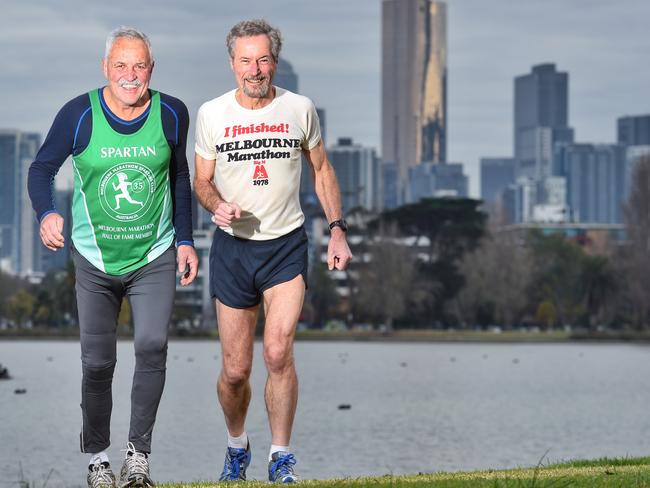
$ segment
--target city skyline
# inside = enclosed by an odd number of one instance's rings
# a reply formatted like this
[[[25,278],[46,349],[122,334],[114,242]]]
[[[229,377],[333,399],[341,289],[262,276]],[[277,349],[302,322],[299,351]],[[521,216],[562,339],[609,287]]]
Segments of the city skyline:
[[[381,0],[350,2],[333,1],[322,5],[282,1],[270,4],[257,1],[230,5],[224,14],[208,1],[193,1],[183,6],[167,1],[158,2],[155,9],[130,10],[130,5],[120,0],[108,4],[70,1],[63,5],[51,6],[43,0],[30,0],[5,4],[0,22],[0,38],[7,60],[0,79],[3,96],[3,109],[0,126],[45,134],[59,108],[71,98],[103,83],[99,63],[108,31],[123,22],[134,25],[151,35],[157,63],[151,86],[185,100],[193,120],[199,104],[235,86],[226,58],[224,40],[228,28],[238,20],[255,16],[264,17],[282,29],[286,41],[282,53],[300,77],[300,91],[328,112],[328,145],[345,136],[380,151]],[[643,20],[650,17],[650,3],[638,0],[619,2],[577,0],[568,5],[558,0],[510,3],[502,0],[487,3],[476,0],[448,0],[448,162],[462,162],[470,179],[470,195],[478,197],[480,157],[511,156],[512,144],[513,79],[538,64],[551,62],[571,76],[569,116],[578,142],[609,143],[616,141],[616,118],[650,112],[650,68],[644,61],[650,48]],[[187,157],[193,159],[192,144]]]

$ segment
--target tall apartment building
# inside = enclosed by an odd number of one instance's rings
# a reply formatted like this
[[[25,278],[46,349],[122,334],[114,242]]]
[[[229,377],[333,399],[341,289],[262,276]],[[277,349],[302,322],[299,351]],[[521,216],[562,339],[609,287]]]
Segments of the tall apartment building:
[[[504,157],[499,158],[481,158],[480,162],[481,172],[481,198],[485,204],[491,205],[497,203],[501,194],[507,187],[515,182],[515,162],[514,158]]]
[[[397,170],[397,196],[398,204],[406,200],[408,190],[409,168],[424,163],[440,164],[446,162],[447,120],[447,40],[446,29],[447,7],[445,3],[431,0],[382,0],[382,104],[381,108],[382,126],[382,158],[385,163],[394,164]]]
[[[27,192],[27,178],[29,166],[34,159],[41,143],[41,138],[39,134],[25,132],[17,130],[0,130],[0,257],[3,269],[10,272],[23,274],[35,271],[35,263],[39,260],[37,254],[42,252],[38,231],[38,227]]]
[[[548,63],[533,66],[531,73],[516,77],[514,83],[514,155],[517,167],[516,178],[526,177],[539,180],[551,175],[553,152],[554,145],[559,142],[573,143],[573,130],[568,124],[568,73],[556,71],[555,64]]]
[[[617,119],[617,139],[618,143],[628,146],[643,146],[650,145],[650,114],[644,114],[646,115],[630,116],[625,116]]]
[[[374,149],[353,143],[352,138],[339,138],[336,145],[330,146],[327,151],[330,160],[335,170],[339,183],[344,213],[356,207],[360,207],[370,210],[380,210],[383,203],[381,196],[381,166]]]
[[[567,203],[570,209],[573,221],[583,223],[605,223],[610,224],[623,222],[623,204],[625,200],[626,188],[626,155],[625,146],[614,144],[569,144],[557,146],[556,151],[556,157],[558,169],[566,179]]]

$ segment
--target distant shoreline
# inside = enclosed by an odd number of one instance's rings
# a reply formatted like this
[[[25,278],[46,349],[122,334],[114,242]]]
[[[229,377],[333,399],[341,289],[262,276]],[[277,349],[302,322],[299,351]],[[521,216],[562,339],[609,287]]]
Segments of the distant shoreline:
[[[459,330],[405,329],[390,331],[340,331],[308,330],[296,332],[296,341],[382,342],[407,342],[420,343],[424,342],[457,343],[559,343],[576,342],[650,342],[650,331],[643,332],[624,330],[588,331],[584,330],[572,331],[541,331],[537,332],[505,331],[496,332],[490,331]],[[0,340],[78,340],[79,334],[78,329],[64,329],[53,331],[44,329],[0,330]],[[171,331],[170,341],[201,340],[219,340],[215,329],[199,331]],[[118,333],[119,340],[131,340],[133,335],[127,331]]]

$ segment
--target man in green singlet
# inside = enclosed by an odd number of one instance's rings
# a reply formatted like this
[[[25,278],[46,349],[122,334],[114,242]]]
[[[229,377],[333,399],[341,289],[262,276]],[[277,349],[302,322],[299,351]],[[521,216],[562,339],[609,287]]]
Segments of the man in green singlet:
[[[75,266],[83,377],[81,397],[82,425],[80,444],[82,452],[89,454],[87,478],[88,488],[114,488],[117,484],[106,451],[110,444],[111,388],[116,359],[116,337],[117,319],[123,299],[128,298],[132,312],[134,332],[135,366],[131,396],[131,419],[125,458],[120,474],[119,486],[153,486],[148,467],[152,433],[165,379],[168,330],[175,293],[176,270],[182,274],[180,284],[189,285],[197,275],[198,259],[193,246],[191,223],[191,193],[185,148],[189,119],[187,109],[179,99],[148,89],[154,63],[149,39],[141,31],[123,27],[112,32],[107,39],[103,70],[108,84],[69,101],[58,113],[47,137],[30,169],[28,183],[30,197],[40,223],[40,235],[44,245],[54,251],[66,245],[62,233],[64,220],[52,203],[52,181],[63,162],[72,154],[74,189],[72,212],[72,254]]]

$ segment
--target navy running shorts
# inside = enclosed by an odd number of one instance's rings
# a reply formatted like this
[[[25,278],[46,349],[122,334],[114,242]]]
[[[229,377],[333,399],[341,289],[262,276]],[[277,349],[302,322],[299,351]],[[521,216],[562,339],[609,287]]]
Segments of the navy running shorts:
[[[235,237],[216,227],[210,252],[210,263],[209,267],[211,296],[227,306],[234,308],[248,308],[259,304],[265,290],[278,284],[289,281],[301,274],[306,286],[308,269],[308,240],[305,229],[301,226],[287,234],[275,239],[259,241]]]

